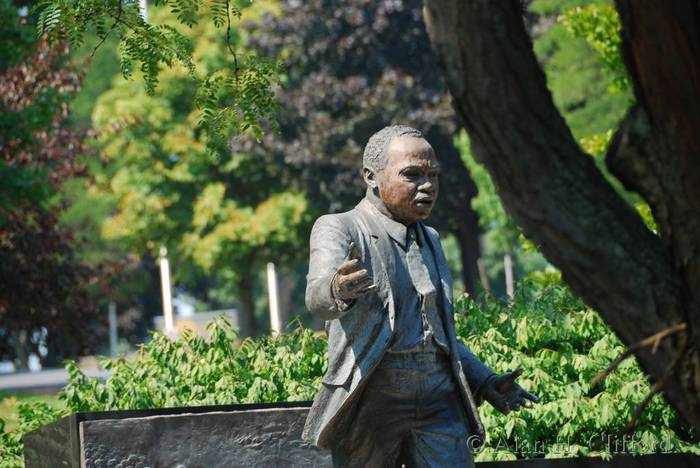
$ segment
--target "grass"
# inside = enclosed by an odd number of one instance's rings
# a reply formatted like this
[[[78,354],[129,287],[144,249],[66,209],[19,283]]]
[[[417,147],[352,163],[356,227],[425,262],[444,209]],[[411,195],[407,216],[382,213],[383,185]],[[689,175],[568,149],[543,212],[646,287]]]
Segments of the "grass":
[[[16,428],[18,416],[17,407],[19,403],[39,401],[44,402],[53,407],[58,408],[64,407],[64,403],[58,399],[58,394],[39,394],[17,393],[0,392],[0,419],[5,420],[5,431],[10,431]]]

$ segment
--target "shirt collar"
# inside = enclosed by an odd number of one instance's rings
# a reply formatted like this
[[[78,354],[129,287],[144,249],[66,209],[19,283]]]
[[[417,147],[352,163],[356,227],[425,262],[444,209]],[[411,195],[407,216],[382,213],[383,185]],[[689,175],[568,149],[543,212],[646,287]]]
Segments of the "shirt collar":
[[[402,249],[406,250],[408,245],[408,239],[409,231],[407,226],[406,226],[401,223],[390,218],[379,210],[375,205],[368,201],[367,204],[373,212],[390,237],[396,241]],[[416,230],[418,238],[418,244],[422,245],[423,238],[420,226],[421,222],[416,222],[409,227],[416,227]]]

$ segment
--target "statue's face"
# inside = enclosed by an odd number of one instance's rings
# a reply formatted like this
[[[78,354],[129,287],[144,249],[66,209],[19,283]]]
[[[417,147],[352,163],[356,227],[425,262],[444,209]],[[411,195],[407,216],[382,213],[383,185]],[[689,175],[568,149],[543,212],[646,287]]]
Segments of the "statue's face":
[[[393,139],[389,144],[386,155],[387,159],[385,168],[375,175],[380,197],[384,205],[396,220],[406,225],[426,219],[434,207],[439,192],[438,178],[440,167],[433,149],[425,139],[408,136],[401,136]]]

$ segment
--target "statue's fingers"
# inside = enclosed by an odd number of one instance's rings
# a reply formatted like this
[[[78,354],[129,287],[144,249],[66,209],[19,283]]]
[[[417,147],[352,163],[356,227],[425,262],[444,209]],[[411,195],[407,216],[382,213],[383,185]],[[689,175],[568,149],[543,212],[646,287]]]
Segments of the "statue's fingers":
[[[369,285],[361,289],[356,291],[357,296],[360,297],[365,295],[377,289],[377,286],[374,284],[369,284]]]
[[[337,269],[337,273],[341,275],[347,275],[356,271],[359,267],[359,259],[353,259],[351,260],[347,260]]]
[[[523,397],[535,403],[539,403],[540,402],[540,398],[536,395],[527,391],[523,390],[522,391]]]
[[[499,392],[504,393],[508,393],[512,392],[515,386],[515,377],[513,377],[512,372],[507,372],[497,377],[494,382],[494,386]]]
[[[353,282],[350,286],[353,291],[358,291],[363,289],[367,287],[372,284],[372,278],[368,276],[365,276]]]
[[[497,388],[502,392],[509,392],[513,390],[517,384],[516,385],[515,379],[523,373],[523,369],[520,368],[514,371],[508,372],[501,375],[496,382]]]
[[[366,269],[362,269],[342,276],[338,279],[339,286],[347,288],[348,287],[352,287],[353,283],[366,277],[368,273]]]
[[[361,278],[348,284],[345,288],[353,297],[357,297],[362,296],[362,293],[360,292],[371,284],[372,284],[372,280],[366,276],[363,278]]]
[[[363,290],[363,291],[365,294],[377,290],[377,285],[373,283],[374,284],[372,284]]]

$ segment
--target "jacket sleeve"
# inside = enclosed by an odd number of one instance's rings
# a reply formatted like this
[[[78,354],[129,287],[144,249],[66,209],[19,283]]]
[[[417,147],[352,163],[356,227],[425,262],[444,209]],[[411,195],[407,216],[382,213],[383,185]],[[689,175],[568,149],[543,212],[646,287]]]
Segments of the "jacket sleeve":
[[[352,238],[347,227],[343,222],[341,215],[324,215],[317,220],[312,229],[310,240],[310,257],[305,298],[306,307],[313,314],[325,320],[338,319],[353,309],[354,302],[347,303],[341,300],[336,300],[333,296],[331,288],[332,281],[338,268],[343,262],[347,255]]]
[[[472,391],[476,404],[479,405],[484,401],[484,391],[489,383],[497,376],[491,369],[478,359],[464,343],[458,339],[457,341],[459,354],[459,358],[462,364],[463,370],[469,386]]]

